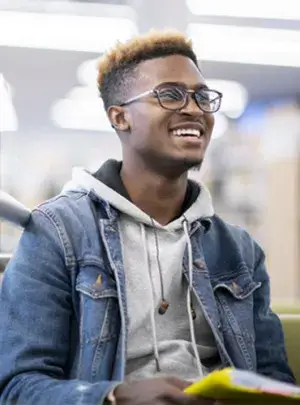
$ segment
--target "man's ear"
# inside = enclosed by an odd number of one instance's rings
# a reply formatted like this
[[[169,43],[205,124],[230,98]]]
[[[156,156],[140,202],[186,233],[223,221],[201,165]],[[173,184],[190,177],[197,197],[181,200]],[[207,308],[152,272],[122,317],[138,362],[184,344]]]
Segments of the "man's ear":
[[[127,111],[122,107],[120,106],[110,106],[107,111],[107,114],[112,126],[116,131],[127,132],[130,130],[130,124],[129,124]]]

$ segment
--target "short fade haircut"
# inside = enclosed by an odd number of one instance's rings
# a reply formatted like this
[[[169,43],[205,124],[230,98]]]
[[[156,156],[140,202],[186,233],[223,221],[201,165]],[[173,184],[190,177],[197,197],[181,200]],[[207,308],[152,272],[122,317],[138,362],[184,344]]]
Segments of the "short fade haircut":
[[[106,110],[113,105],[119,105],[126,101],[128,91],[135,80],[138,65],[144,61],[172,55],[181,55],[190,58],[198,68],[197,58],[193,50],[191,40],[181,33],[176,31],[155,31],[153,30],[143,35],[134,37],[126,43],[117,43],[116,46],[103,55],[98,64],[98,88]]]

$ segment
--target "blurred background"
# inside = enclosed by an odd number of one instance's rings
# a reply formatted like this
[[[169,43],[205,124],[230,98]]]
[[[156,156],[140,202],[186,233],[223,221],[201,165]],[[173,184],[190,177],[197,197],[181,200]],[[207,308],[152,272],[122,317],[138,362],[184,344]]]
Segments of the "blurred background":
[[[272,300],[281,303],[292,303],[300,299],[300,204],[300,143],[300,3],[293,0],[278,1],[258,0],[243,2],[236,0],[93,0],[71,1],[35,0],[0,0],[0,188],[6,191],[30,208],[60,192],[62,185],[70,178],[72,167],[83,166],[92,170],[98,168],[107,158],[121,158],[119,142],[103,112],[96,86],[96,62],[99,56],[117,40],[123,41],[135,34],[147,31],[151,28],[175,28],[187,33],[192,39],[204,74],[210,87],[224,92],[223,107],[217,116],[214,136],[202,172],[190,174],[207,184],[212,194],[216,212],[224,218],[249,230],[265,250],[272,283]],[[9,253],[15,249],[21,230],[2,222],[0,236],[0,251]]]

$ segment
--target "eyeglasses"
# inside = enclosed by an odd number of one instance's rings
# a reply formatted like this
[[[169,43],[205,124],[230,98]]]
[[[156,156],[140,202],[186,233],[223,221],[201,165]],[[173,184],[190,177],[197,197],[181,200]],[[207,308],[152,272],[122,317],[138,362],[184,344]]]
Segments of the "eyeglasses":
[[[166,83],[158,86],[152,90],[140,94],[119,105],[121,106],[125,106],[150,95],[157,99],[161,107],[170,111],[180,111],[188,105],[189,101],[189,94],[191,96],[200,110],[206,113],[216,113],[220,108],[223,94],[218,91],[204,87],[197,90],[188,89],[185,87],[178,84],[170,84]]]

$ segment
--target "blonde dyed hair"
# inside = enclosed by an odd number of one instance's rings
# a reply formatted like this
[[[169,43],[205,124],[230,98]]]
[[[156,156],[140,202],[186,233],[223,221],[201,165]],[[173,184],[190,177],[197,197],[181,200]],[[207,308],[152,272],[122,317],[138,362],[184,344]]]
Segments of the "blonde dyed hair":
[[[137,36],[124,43],[119,42],[111,49],[102,56],[98,63],[98,78],[97,76],[98,87],[106,109],[111,105],[118,105],[125,101],[124,98],[129,86],[133,83],[138,65],[144,61],[160,57],[179,54],[190,58],[198,67],[197,58],[193,50],[192,41],[183,34],[177,31],[170,30],[162,31],[152,30],[146,34]]]

